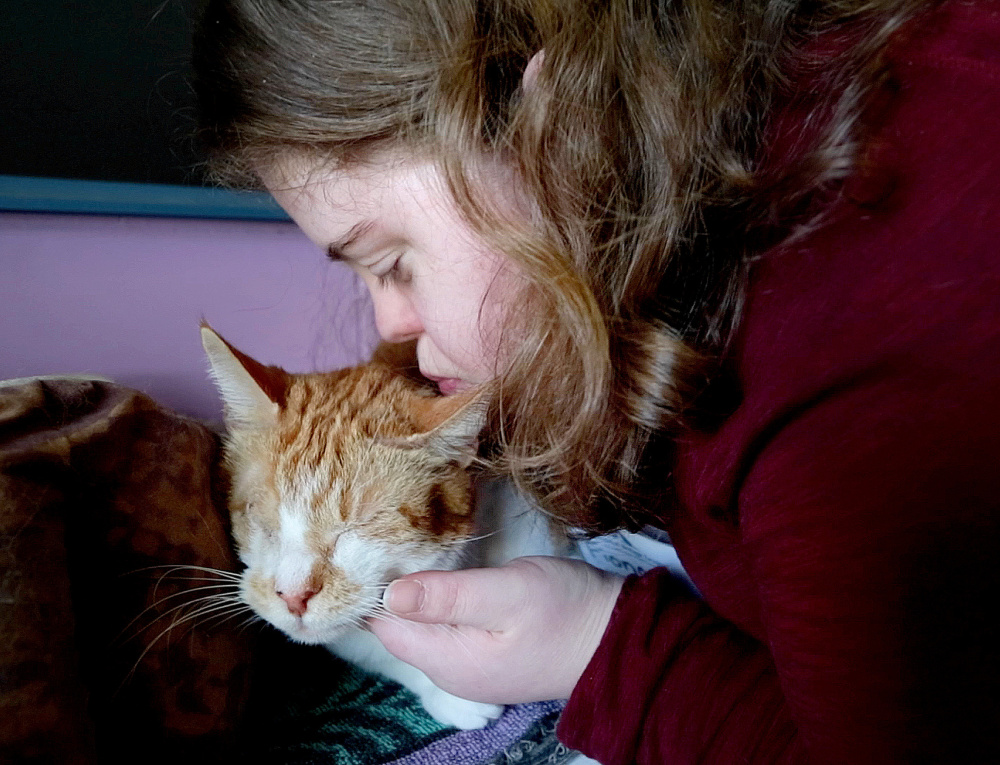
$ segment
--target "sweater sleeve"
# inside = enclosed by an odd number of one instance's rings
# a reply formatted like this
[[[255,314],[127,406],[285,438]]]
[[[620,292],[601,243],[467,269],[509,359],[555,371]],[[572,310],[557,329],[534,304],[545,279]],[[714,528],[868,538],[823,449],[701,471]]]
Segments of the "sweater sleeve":
[[[982,365],[961,373],[916,357],[893,359],[778,416],[756,445],[738,491],[739,547],[751,576],[745,590],[759,601],[763,634],[754,640],[685,592],[660,570],[627,582],[601,645],[570,700],[558,730],[563,741],[608,765],[633,762],[672,765],[723,763],[1000,763],[1000,631],[992,614],[1000,600],[1000,413],[1000,346],[996,332],[987,332],[979,349],[967,349]]]
[[[1000,14],[993,3],[945,3],[896,51],[896,99],[879,136],[899,171],[893,193],[877,206],[861,207],[813,235],[790,256],[763,260],[748,300],[738,357],[744,403],[687,468],[688,483],[699,488],[675,522],[704,601],[693,598],[663,570],[628,581],[597,652],[569,701],[559,727],[560,739],[603,763],[878,765],[1000,762],[1000,632],[994,612],[1000,600],[1000,323],[1000,154],[991,128],[1000,112]]]

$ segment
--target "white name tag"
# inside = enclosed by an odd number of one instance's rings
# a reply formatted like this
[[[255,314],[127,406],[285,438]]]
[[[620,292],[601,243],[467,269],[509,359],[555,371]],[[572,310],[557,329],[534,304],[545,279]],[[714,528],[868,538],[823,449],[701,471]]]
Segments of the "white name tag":
[[[579,548],[582,558],[593,566],[609,572],[625,576],[645,573],[653,568],[664,567],[685,581],[693,591],[697,591],[680,561],[675,549],[665,531],[646,526],[641,533],[623,531],[580,541]]]
[[[618,532],[590,539],[572,541],[562,538],[556,543],[550,531],[547,521],[531,500],[518,493],[509,481],[501,479],[477,481],[477,515],[481,549],[470,557],[477,565],[500,566],[514,558],[529,555],[553,555],[580,558],[597,568],[620,575],[642,574],[655,567],[666,567],[689,586],[693,593],[697,591],[681,563],[667,533],[648,525],[640,533]]]

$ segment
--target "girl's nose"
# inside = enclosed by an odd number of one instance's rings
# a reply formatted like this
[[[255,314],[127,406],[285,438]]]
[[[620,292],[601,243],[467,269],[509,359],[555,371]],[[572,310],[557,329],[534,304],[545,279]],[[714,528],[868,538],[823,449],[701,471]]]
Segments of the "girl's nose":
[[[398,343],[418,338],[423,331],[422,323],[411,303],[406,297],[395,293],[383,293],[373,297],[375,311],[376,327],[381,337],[388,342]]]

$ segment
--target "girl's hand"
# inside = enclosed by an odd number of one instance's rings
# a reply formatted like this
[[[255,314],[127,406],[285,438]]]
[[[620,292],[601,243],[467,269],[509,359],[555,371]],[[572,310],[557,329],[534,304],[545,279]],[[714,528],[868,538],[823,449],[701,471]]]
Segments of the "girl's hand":
[[[501,568],[421,572],[398,579],[387,588],[383,602],[393,616],[372,619],[371,630],[392,654],[424,671],[437,686],[460,697],[476,701],[506,704],[568,697],[597,649],[624,581],[579,561],[547,557],[519,558]]]

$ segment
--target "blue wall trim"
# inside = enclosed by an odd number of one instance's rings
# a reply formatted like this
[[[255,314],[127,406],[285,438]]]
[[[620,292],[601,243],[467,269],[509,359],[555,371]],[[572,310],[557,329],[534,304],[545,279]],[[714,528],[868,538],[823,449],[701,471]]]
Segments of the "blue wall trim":
[[[245,192],[203,187],[159,184],[149,184],[0,175],[0,210],[14,211],[75,213],[175,217],[224,218],[278,221],[289,221],[288,216],[267,193],[259,192]]]

